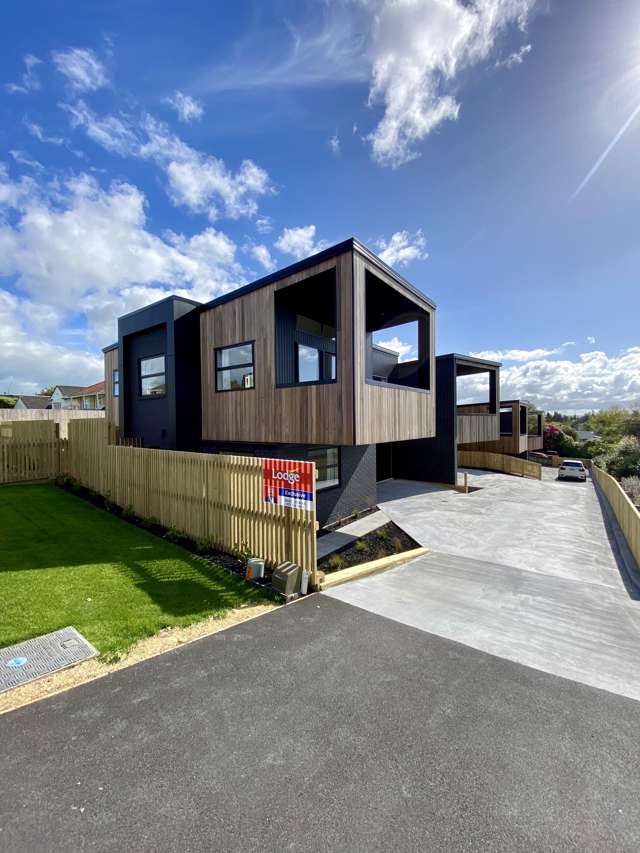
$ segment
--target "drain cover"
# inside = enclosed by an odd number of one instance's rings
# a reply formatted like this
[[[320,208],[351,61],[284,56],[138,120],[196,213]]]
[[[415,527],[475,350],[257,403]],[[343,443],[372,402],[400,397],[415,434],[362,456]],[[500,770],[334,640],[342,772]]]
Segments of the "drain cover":
[[[97,651],[73,626],[62,629],[0,650],[0,693],[70,666],[98,655]]]

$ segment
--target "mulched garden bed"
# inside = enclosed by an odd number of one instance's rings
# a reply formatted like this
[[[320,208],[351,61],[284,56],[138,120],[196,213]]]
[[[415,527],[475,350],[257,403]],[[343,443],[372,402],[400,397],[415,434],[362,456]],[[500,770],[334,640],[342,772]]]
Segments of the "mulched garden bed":
[[[319,563],[318,568],[327,574],[347,568],[420,547],[419,544],[393,522],[389,522],[383,526],[365,535],[343,548],[327,557]]]

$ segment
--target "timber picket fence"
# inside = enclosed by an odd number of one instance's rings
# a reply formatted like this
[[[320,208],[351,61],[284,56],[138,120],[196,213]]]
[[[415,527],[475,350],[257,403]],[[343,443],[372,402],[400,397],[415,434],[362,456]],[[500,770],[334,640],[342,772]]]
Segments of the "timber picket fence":
[[[316,584],[316,512],[265,502],[263,494],[263,462],[262,458],[160,450],[108,444],[109,428],[105,421],[72,421],[69,425],[69,440],[65,455],[64,470],[83,485],[93,489],[125,509],[129,509],[140,517],[156,519],[161,525],[178,530],[197,540],[205,540],[224,551],[234,551],[244,546],[272,566],[289,559],[312,573],[312,585]],[[315,508],[315,475],[313,481],[313,504]]]
[[[509,456],[505,454],[477,451],[468,451],[458,450],[458,463],[460,467],[477,468],[492,470],[538,480],[542,479],[542,468],[540,464],[516,457]]]
[[[53,478],[60,473],[61,457],[66,442],[59,440],[58,426],[54,421],[42,421],[8,422],[0,423],[0,483],[14,483]]]
[[[640,514],[617,480],[594,464],[591,469],[593,477],[605,496],[614,513],[636,562],[640,567]]]
[[[67,438],[68,432],[68,423],[72,420],[79,419],[83,420],[96,418],[105,420],[105,412],[101,410],[64,409],[0,409],[0,428],[9,422],[14,423],[19,422],[48,421],[57,423],[59,427],[59,434],[62,439]]]

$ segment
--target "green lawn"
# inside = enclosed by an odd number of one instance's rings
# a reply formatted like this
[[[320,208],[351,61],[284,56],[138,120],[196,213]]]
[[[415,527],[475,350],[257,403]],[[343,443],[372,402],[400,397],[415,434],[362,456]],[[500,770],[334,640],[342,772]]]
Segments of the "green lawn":
[[[53,485],[0,486],[0,648],[72,624],[106,656],[117,656],[140,639],[157,633],[162,627],[185,625],[212,615],[219,616],[244,603],[266,601],[265,594],[217,568],[207,565],[187,552],[93,506]]]

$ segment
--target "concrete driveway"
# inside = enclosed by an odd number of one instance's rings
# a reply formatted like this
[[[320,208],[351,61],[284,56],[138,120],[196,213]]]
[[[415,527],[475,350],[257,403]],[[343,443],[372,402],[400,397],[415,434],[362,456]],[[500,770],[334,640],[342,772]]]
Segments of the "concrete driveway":
[[[602,506],[591,480],[585,484],[558,482],[553,471],[545,470],[542,482],[486,472],[469,472],[470,485],[479,489],[466,495],[406,481],[393,481],[379,485],[380,505],[387,515],[433,552],[407,565],[328,591],[326,595],[495,655],[640,700],[640,604],[633,561],[613,517]]]
[[[321,595],[315,596],[83,686],[0,717],[0,851],[18,853],[232,851],[432,851],[484,851],[516,853],[540,850],[618,853],[640,850],[640,785],[637,762],[640,703],[562,679],[485,654]]]

